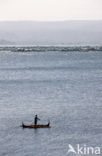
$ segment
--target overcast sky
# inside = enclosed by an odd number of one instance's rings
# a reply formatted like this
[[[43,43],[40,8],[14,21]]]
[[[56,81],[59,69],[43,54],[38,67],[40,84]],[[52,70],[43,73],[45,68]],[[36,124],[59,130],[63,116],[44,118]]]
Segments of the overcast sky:
[[[65,20],[95,20],[93,19],[97,20],[102,19],[102,0],[0,0],[0,21],[11,20],[25,20],[44,21],[48,21]]]

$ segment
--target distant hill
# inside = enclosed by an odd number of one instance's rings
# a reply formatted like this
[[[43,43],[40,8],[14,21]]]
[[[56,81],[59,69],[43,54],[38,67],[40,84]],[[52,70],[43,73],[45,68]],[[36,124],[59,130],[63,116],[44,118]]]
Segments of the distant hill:
[[[13,21],[9,22],[0,22],[0,45],[8,44],[17,45],[15,44],[26,45],[87,45],[94,45],[99,44],[97,45],[102,45],[102,21],[73,21],[53,22],[41,22],[25,21],[11,22]]]
[[[15,44],[15,42],[7,41],[9,40],[0,39],[0,45],[11,45]]]

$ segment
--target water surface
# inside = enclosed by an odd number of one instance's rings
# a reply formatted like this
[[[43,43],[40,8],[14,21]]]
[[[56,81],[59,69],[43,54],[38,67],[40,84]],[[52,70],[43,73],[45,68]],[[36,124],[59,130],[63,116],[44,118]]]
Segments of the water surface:
[[[42,52],[16,53],[7,51],[5,52],[0,52],[0,126],[0,155],[3,156],[59,156],[66,155],[68,148],[68,144],[72,144],[74,147],[77,144],[91,146],[102,146],[102,52]],[[22,121],[26,124],[33,123],[33,118],[36,113],[42,121],[38,122],[46,124],[49,119],[51,123],[51,129],[22,129],[20,126]]]

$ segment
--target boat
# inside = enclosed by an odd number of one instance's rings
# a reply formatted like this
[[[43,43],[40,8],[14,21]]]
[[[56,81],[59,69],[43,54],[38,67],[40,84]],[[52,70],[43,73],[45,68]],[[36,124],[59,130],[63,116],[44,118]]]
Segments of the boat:
[[[39,128],[50,128],[50,122],[47,123],[49,124],[43,125],[25,125],[22,121],[22,123],[21,127],[24,128],[36,128],[34,129]]]

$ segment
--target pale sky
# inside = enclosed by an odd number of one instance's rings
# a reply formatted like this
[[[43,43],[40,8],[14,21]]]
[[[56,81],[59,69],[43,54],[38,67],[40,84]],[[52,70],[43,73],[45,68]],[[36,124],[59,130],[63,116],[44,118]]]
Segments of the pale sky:
[[[25,20],[44,21],[50,21],[67,20],[98,20],[102,19],[102,0],[0,0],[0,21],[13,20]]]

